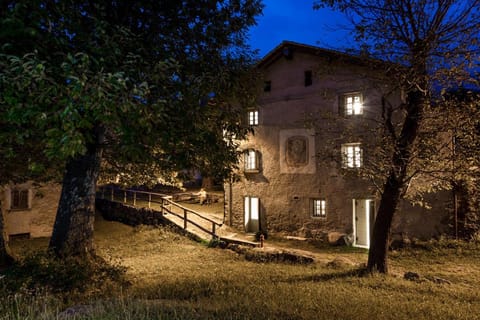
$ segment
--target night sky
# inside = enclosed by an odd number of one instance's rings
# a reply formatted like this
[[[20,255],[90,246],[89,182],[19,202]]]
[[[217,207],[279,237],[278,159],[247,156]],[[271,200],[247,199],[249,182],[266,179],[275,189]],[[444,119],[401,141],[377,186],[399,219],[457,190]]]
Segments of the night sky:
[[[250,44],[253,49],[258,49],[261,58],[284,40],[287,40],[332,49],[336,49],[340,50],[345,47],[353,47],[350,43],[354,38],[341,28],[341,24],[347,24],[345,17],[341,14],[327,9],[317,10],[313,11],[313,0],[264,0],[265,5],[263,15],[258,18],[258,25],[250,29]]]

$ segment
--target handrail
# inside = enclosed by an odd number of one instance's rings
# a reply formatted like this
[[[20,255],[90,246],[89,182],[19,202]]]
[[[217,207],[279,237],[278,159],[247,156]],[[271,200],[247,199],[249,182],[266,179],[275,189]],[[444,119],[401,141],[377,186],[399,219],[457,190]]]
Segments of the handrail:
[[[220,226],[224,225],[222,224],[220,224],[213,220],[203,216],[199,213],[183,206],[167,198],[164,198],[165,201],[181,209],[186,210],[187,210],[192,213],[201,218],[210,222],[218,224]]]
[[[219,223],[209,218],[208,218],[193,210],[185,207],[171,200],[172,195],[168,195],[159,193],[137,190],[117,188],[113,186],[102,186],[98,188],[102,196],[102,199],[106,199],[105,192],[110,188],[109,198],[110,196],[110,201],[128,203],[129,196],[127,195],[132,194],[131,198],[133,206],[137,206],[137,194],[144,194],[148,195],[148,208],[151,208],[151,204],[155,203],[160,205],[161,213],[164,214],[166,212],[175,216],[183,220],[183,229],[187,229],[189,223],[215,238],[219,238],[216,232],[216,226],[221,227],[224,223]],[[212,228],[210,231],[196,222],[188,218],[188,213],[191,213],[200,218],[212,224]],[[123,201],[119,201],[115,199],[115,191],[123,193]],[[172,211],[171,206],[173,206],[179,209],[183,212],[183,215]],[[152,196],[160,197],[161,201],[154,200]]]

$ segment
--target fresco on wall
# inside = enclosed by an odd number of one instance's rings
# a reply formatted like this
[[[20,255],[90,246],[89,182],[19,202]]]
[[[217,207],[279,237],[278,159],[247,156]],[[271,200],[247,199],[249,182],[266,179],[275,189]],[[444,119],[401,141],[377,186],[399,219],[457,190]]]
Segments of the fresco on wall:
[[[284,130],[280,130],[279,142],[280,144],[280,173],[290,173],[311,174],[315,173],[315,161],[314,156],[315,152],[314,143],[314,130],[308,129],[288,129]]]
[[[306,137],[302,136],[294,136],[287,139],[286,144],[286,163],[290,166],[295,167],[299,167],[304,166],[308,164],[308,141]]]

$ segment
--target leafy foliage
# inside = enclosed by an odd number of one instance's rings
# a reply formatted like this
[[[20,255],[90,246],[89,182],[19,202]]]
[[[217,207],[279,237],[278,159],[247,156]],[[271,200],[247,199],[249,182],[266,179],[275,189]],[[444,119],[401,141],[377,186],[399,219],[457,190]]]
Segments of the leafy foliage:
[[[222,128],[228,130],[240,137],[247,132],[241,120],[243,108],[254,102],[252,79],[247,76],[247,71],[252,62],[248,48],[244,43],[247,27],[255,23],[254,17],[262,10],[258,1],[204,1],[200,3],[191,1],[143,1],[132,3],[111,1],[89,2],[67,1],[62,3],[30,0],[19,2],[10,0],[2,14],[0,65],[4,71],[0,79],[3,95],[1,101],[3,122],[1,140],[9,159],[24,159],[21,148],[38,147],[38,158],[25,162],[25,167],[38,170],[45,167],[45,160],[62,162],[85,152],[89,144],[95,143],[94,127],[104,127],[106,136],[103,143],[105,172],[115,175],[122,171],[124,179],[136,180],[191,167],[201,168],[224,176],[235,159],[235,146],[223,140]]]
[[[391,66],[385,70],[387,75],[393,68],[396,84],[396,90],[405,92],[405,98],[396,103],[386,96],[382,97],[382,113],[381,126],[378,131],[387,150],[380,159],[384,162],[378,176],[382,187],[381,198],[374,226],[372,244],[369,254],[368,271],[388,272],[387,260],[386,260],[390,227],[399,201],[406,193],[413,178],[420,176],[427,179],[426,189],[434,189],[438,187],[429,178],[431,173],[442,170],[443,160],[439,167],[435,160],[442,156],[447,145],[442,142],[446,138],[439,133],[442,127],[430,126],[435,118],[444,115],[434,108],[440,96],[438,86],[455,87],[466,83],[475,84],[476,80],[471,73],[479,63],[480,35],[478,31],[480,24],[480,0],[460,1],[448,0],[443,1],[415,0],[387,1],[381,0],[326,0],[314,2],[314,8],[331,7],[348,15],[362,48],[375,57],[392,62]]]
[[[0,148],[6,150],[7,160],[21,163],[17,175],[28,177],[34,171],[43,176],[47,168],[54,170],[65,168],[62,191],[51,243],[57,254],[84,254],[93,251],[94,192],[101,165],[110,177],[120,175],[124,183],[141,184],[155,180],[160,176],[170,178],[181,169],[201,168],[222,178],[227,176],[237,159],[235,142],[224,139],[224,129],[241,139],[248,131],[241,120],[244,109],[254,101],[255,86],[247,76],[252,62],[250,49],[245,45],[246,29],[253,24],[262,7],[259,0],[150,1],[46,1],[40,0],[16,1],[7,1],[0,14],[1,33],[0,66],[5,71],[0,78],[2,92],[0,118],[9,125],[0,127]],[[31,160],[22,150],[39,150]],[[1,168],[0,177],[8,168]]]

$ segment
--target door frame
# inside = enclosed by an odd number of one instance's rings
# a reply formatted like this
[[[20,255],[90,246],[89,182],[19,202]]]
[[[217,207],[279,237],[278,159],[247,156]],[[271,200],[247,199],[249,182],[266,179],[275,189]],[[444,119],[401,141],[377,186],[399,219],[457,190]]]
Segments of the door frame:
[[[246,233],[253,233],[257,232],[261,230],[260,221],[261,214],[260,203],[260,198],[255,196],[244,196],[244,206],[243,210],[244,222],[244,228]],[[252,199],[256,199],[256,210],[257,216],[256,214],[257,222],[255,226],[254,224],[252,229],[252,224],[252,222],[251,224],[252,216]],[[248,210],[248,220],[247,217],[247,208]]]
[[[373,230],[373,225],[375,218],[376,213],[375,210],[375,200],[372,198],[364,198],[358,199],[353,198],[352,201],[352,214],[353,236],[353,246],[363,248],[369,249],[371,242],[371,234]],[[357,208],[356,201],[365,201],[365,210],[364,214],[365,228],[366,239],[364,239],[366,244],[357,244],[357,214],[363,214],[361,213],[357,213]]]

